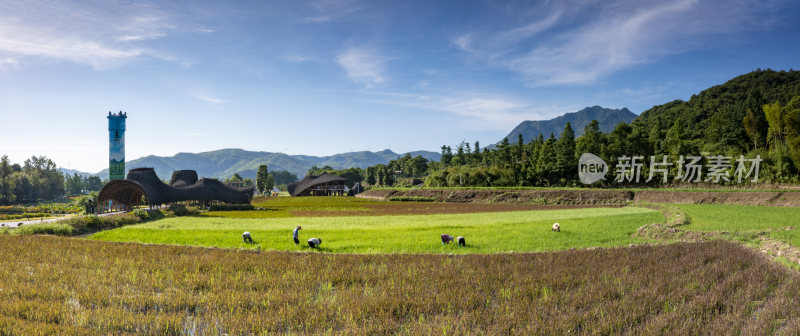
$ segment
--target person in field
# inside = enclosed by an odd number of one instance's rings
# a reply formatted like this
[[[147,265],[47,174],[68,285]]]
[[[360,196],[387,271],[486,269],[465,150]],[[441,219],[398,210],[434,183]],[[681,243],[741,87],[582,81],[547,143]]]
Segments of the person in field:
[[[247,232],[247,231],[242,234],[244,243],[248,243],[252,244],[253,242],[252,238],[249,232]]]
[[[308,245],[312,248],[316,248],[320,246],[322,241],[320,238],[311,238],[308,241]]]
[[[449,244],[451,241],[455,241],[455,239],[451,236],[448,234],[442,234],[441,236],[442,244]]]
[[[456,240],[458,244],[459,247],[464,247],[466,246],[465,239],[463,236],[458,236]]]
[[[294,228],[293,235],[293,240],[296,246],[297,245],[298,245],[300,241],[299,240],[299,231],[302,230],[301,226],[297,226],[295,230]]]
[[[560,232],[560,224],[558,223],[554,223],[553,226],[552,231],[555,232]]]

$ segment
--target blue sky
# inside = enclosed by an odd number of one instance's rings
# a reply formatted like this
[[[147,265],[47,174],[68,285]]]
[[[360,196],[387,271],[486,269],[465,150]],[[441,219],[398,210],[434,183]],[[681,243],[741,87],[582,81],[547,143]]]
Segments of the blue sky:
[[[107,111],[127,111],[126,158],[237,148],[293,154],[324,155],[360,150],[435,151],[443,144],[480,141],[484,146],[499,140],[521,121],[547,119],[588,106],[626,107],[637,114],[654,105],[688,97],[701,90],[757,68],[800,69],[800,6],[790,1],[488,1],[136,1],[0,1],[0,152],[20,163],[32,155],[47,155],[63,167],[96,173],[108,165]]]

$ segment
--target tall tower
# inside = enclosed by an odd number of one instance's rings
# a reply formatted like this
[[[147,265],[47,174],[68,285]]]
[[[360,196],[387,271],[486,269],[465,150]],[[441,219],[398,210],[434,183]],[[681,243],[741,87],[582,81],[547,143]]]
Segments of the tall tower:
[[[109,160],[109,180],[125,179],[125,161],[124,140],[126,113],[121,111],[118,113],[109,112],[108,118],[109,122],[109,143],[110,147]]]

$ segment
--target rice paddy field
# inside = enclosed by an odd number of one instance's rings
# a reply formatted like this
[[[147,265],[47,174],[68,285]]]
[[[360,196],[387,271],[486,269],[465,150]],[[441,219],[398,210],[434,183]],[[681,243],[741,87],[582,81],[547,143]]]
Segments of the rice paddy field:
[[[238,335],[284,334],[503,335],[536,334],[546,335],[761,334],[800,335],[800,273],[747,246],[719,239],[696,243],[679,243],[666,239],[641,238],[636,232],[639,227],[667,221],[663,212],[650,205],[618,207],[494,203],[383,202],[347,197],[279,198],[254,201],[258,210],[208,212],[192,217],[173,217],[104,231],[80,238],[0,233],[0,335],[57,334]],[[765,235],[800,247],[794,226],[800,210],[791,208],[672,204],[688,219],[679,229],[703,233],[727,232]],[[320,249],[292,243],[291,231],[301,224],[301,241],[315,236],[324,240]],[[467,237],[467,247],[441,244],[441,233]],[[256,243],[244,244],[240,234],[249,230]],[[561,223],[561,233],[550,232],[553,221]]]
[[[302,251],[310,250],[304,241],[310,237],[322,238],[321,252],[372,253],[485,253],[559,250],[573,248],[621,246],[645,241],[631,236],[639,226],[664,220],[661,213],[650,209],[633,207],[619,208],[595,208],[455,214],[381,216],[349,216],[245,219],[180,217],[124,227],[95,234],[91,239],[159,244],[173,244],[211,247],[242,248],[269,250]],[[441,234],[465,237],[468,246],[460,248],[456,244],[442,245]],[[304,243],[296,247],[292,240],[292,229],[302,225],[301,236]],[[241,238],[244,231],[249,231],[256,243],[246,245]],[[555,221],[561,224],[561,233],[549,231]]]
[[[549,253],[477,254],[461,256],[412,254],[370,255],[273,252],[107,242],[60,237],[0,235],[0,335],[60,334],[239,335],[283,334],[512,335],[624,334],[637,335],[670,334],[797,334],[800,330],[800,276],[751,250],[729,242],[716,242],[553,252]]]

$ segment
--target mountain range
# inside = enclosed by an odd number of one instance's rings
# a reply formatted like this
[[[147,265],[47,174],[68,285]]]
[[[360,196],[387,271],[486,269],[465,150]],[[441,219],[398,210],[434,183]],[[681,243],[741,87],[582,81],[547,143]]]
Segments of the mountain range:
[[[576,138],[583,134],[585,126],[589,124],[593,119],[599,121],[599,128],[601,132],[607,133],[611,131],[621,122],[630,123],[638,116],[626,108],[618,109],[605,108],[598,106],[587,107],[577,112],[568,113],[550,120],[524,121],[514,128],[506,137],[510,143],[516,143],[519,135],[523,136],[524,143],[530,142],[541,134],[546,138],[552,133],[558,138],[569,121],[575,133]]]
[[[259,165],[267,164],[269,171],[280,171],[285,170],[302,178],[309,169],[314,166],[322,167],[327,165],[335,169],[344,169],[353,167],[364,168],[380,164],[385,164],[407,154],[413,157],[419,155],[429,160],[439,161],[441,154],[428,151],[417,151],[399,154],[387,149],[379,152],[364,151],[344,153],[328,156],[289,155],[281,153],[250,151],[239,149],[221,149],[213,151],[198,153],[179,153],[170,157],[165,157],[152,155],[136,159],[126,163],[126,170],[144,167],[154,168],[159,178],[167,180],[171,177],[172,172],[176,170],[189,169],[196,170],[199,176],[204,177],[227,178],[236,173],[245,178],[254,179]],[[108,168],[96,174],[104,179],[108,177]]]

